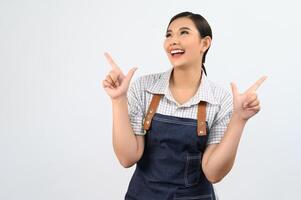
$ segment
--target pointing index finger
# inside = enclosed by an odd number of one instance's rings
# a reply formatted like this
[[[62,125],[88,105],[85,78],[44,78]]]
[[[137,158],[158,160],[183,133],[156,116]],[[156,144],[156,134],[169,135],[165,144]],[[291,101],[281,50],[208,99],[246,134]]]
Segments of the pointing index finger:
[[[255,82],[247,91],[247,92],[252,91],[256,91],[267,78],[267,76],[264,76],[262,77]]]
[[[104,54],[107,60],[114,70],[115,69],[117,69],[115,68],[119,69],[117,65],[112,58],[109,53],[105,52]]]

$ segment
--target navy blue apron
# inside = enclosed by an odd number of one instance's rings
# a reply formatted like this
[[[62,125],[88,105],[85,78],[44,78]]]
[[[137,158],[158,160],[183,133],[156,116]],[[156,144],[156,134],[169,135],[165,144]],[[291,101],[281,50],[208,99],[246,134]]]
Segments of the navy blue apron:
[[[145,146],[143,155],[136,165],[136,168],[128,187],[128,190],[125,196],[125,200],[211,200],[215,200],[215,196],[212,184],[206,178],[202,170],[201,162],[208,138],[209,132],[208,126],[206,122],[206,102],[200,102],[198,106],[198,119],[183,118],[171,116],[163,115],[155,112],[160,100],[161,95],[154,95],[146,116],[144,123],[144,129],[147,131],[145,137]]]

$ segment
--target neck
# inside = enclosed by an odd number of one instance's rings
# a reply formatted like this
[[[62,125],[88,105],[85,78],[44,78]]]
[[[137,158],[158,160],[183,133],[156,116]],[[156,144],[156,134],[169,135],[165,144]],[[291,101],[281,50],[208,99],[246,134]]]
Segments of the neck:
[[[196,90],[199,86],[201,79],[201,75],[202,69],[200,65],[197,65],[193,67],[174,67],[172,73],[170,80],[170,86],[174,88],[180,89],[191,90]]]

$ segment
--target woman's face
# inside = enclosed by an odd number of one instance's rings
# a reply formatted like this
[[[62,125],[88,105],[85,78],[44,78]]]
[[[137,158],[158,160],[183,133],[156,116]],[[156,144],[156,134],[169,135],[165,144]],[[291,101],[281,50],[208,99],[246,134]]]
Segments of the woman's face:
[[[202,58],[203,54],[208,47],[206,46],[206,42],[203,42],[197,29],[191,19],[184,17],[182,17],[175,20],[170,24],[166,33],[166,38],[164,42],[164,48],[171,63],[174,67],[190,65],[200,65]]]

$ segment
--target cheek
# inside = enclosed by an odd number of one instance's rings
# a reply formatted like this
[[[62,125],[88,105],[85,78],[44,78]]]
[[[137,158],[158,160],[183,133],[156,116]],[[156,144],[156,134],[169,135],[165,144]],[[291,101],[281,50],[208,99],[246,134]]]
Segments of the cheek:
[[[190,47],[192,47],[190,49],[192,54],[200,55],[201,53],[201,45],[198,41],[194,41],[190,43]]]
[[[166,53],[168,50],[168,42],[166,40],[163,44],[163,47]]]

